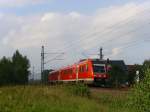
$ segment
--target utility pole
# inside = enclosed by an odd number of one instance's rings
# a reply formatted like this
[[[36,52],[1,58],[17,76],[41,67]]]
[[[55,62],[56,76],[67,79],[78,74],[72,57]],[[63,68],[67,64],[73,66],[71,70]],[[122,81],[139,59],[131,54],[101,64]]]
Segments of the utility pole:
[[[44,75],[43,77],[44,73],[43,75],[44,71],[44,56],[45,58],[44,53],[45,55],[44,50],[44,46],[42,46],[41,53],[41,79],[43,84],[43,79]]]
[[[32,76],[34,82],[34,65],[33,67]]]
[[[100,55],[100,60],[103,60],[104,55],[103,54],[103,48],[101,46],[100,51],[99,57]]]

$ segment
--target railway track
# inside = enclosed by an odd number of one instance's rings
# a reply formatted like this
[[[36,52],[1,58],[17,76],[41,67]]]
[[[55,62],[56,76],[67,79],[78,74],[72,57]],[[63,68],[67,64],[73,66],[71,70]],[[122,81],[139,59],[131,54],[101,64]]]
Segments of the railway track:
[[[123,94],[127,94],[129,92],[129,88],[123,88],[119,89],[109,88],[95,87],[90,87],[90,91],[93,93],[98,93],[109,94],[116,95]]]

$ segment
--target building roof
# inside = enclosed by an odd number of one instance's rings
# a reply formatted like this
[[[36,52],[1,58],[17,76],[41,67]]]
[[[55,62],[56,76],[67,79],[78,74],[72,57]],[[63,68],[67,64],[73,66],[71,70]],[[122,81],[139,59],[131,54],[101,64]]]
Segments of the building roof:
[[[100,64],[98,63],[103,64],[108,64],[117,66],[121,67],[124,71],[127,71],[127,67],[124,62],[123,60],[104,60],[96,59],[92,59],[92,62],[96,64]]]

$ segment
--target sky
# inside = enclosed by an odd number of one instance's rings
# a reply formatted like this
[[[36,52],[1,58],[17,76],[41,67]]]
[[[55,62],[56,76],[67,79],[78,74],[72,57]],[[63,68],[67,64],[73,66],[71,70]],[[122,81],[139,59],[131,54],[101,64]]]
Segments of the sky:
[[[100,47],[103,47],[104,58],[107,59],[108,58],[118,60],[123,59],[126,64],[142,64],[144,60],[150,58],[150,31],[149,33],[150,25],[150,0],[83,0],[0,0],[0,57],[6,56],[11,57],[17,48],[22,54],[27,56],[30,59],[31,71],[33,66],[35,67],[35,72],[40,72],[40,58],[41,46],[44,45],[46,53],[53,53],[51,54],[46,54],[45,58],[45,62],[48,62],[45,66],[47,69],[54,68],[54,69],[74,63],[81,59],[86,58],[97,58],[97,55],[93,55],[98,53]],[[57,54],[52,54],[56,52],[57,53],[64,53],[63,55]]]

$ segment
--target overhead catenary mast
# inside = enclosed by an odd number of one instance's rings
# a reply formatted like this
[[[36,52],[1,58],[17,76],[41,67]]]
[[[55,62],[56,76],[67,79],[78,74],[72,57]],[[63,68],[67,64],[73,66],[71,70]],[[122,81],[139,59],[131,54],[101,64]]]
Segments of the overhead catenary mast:
[[[57,60],[64,60],[62,58],[58,58],[62,56],[60,55],[64,55],[64,52],[48,52],[50,53],[45,52],[45,48],[43,45],[41,48],[41,79],[42,83],[46,82],[44,80],[45,75],[44,77],[45,65],[52,61]],[[55,54],[56,55],[57,53],[57,56],[54,56],[56,57],[49,60],[46,60],[47,55],[49,55],[50,54]]]
[[[41,79],[43,79],[44,66],[44,46],[42,46],[41,53]]]
[[[101,46],[100,51],[99,57],[100,55],[100,60],[103,60],[104,55],[103,54],[103,48]]]
[[[33,65],[32,76],[33,82],[34,80],[34,73],[35,75],[34,70],[35,69]]]

